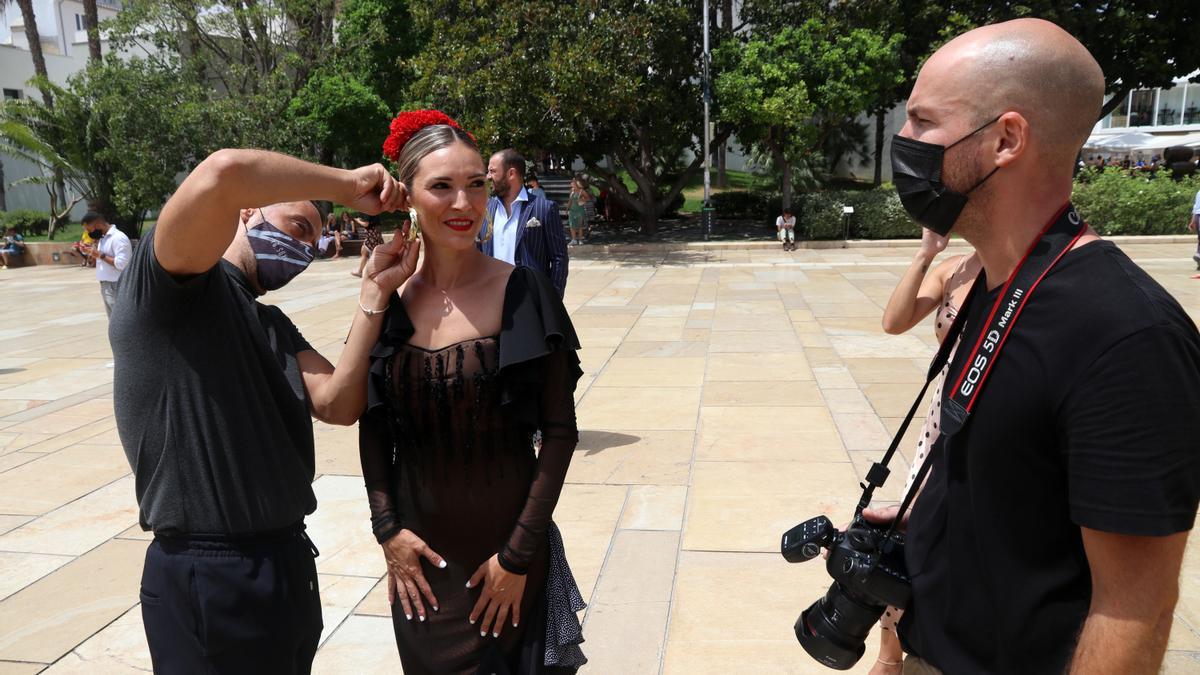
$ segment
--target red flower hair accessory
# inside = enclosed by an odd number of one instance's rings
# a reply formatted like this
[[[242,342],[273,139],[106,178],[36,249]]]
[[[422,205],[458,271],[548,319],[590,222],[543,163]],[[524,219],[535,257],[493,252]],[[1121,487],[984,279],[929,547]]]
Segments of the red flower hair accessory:
[[[394,162],[398,161],[402,149],[417,132],[426,127],[434,125],[448,125],[457,129],[463,129],[458,123],[442,112],[437,110],[417,110],[399,113],[391,122],[389,135],[383,145],[383,153]],[[474,141],[474,136],[467,132],[468,136]]]

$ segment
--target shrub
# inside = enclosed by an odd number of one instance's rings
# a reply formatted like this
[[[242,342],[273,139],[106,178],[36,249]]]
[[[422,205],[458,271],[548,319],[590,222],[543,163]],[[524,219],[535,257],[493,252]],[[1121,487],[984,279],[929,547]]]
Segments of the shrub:
[[[1125,171],[1118,168],[1108,168],[1102,172],[1092,170],[1081,172],[1075,183],[1072,199],[1082,216],[1102,235],[1153,235],[1185,233],[1192,206],[1200,185],[1200,174],[1177,181],[1172,180],[1168,172],[1146,173]],[[792,200],[800,235],[809,240],[841,240],[844,235],[843,207],[854,207],[849,234],[850,239],[915,239],[921,237],[921,229],[906,213],[891,183],[869,190],[833,190],[797,194]],[[772,224],[781,211],[781,199],[778,193],[763,191],[729,191],[713,194],[713,200],[719,218],[761,219]]]
[[[713,193],[712,198],[713,205],[719,217],[738,217],[754,219],[769,217],[770,213],[767,208],[772,193],[757,191],[724,191]]]
[[[17,209],[0,213],[5,228],[12,227],[25,236],[45,234],[48,230],[50,217],[49,213],[30,209]]]
[[[854,239],[883,239],[920,238],[920,230],[904,210],[894,189],[890,185],[870,190],[844,190],[808,193],[797,197],[798,224],[807,239],[841,239],[845,236],[844,207],[849,206],[855,209],[850,219],[849,238]]]
[[[1082,217],[1102,235],[1152,235],[1185,233],[1194,198],[1200,189],[1200,176],[1192,176],[1176,182],[1165,172],[1149,174],[1131,173],[1117,168],[1108,168],[1103,171],[1082,172],[1075,184],[1072,198]]]

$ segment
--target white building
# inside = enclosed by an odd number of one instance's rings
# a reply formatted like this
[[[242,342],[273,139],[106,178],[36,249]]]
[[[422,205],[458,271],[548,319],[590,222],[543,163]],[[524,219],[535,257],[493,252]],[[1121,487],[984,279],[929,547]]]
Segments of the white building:
[[[83,4],[80,0],[33,0],[33,6],[44,53],[65,56],[81,55],[87,57],[87,39],[86,22]],[[0,45],[11,45],[29,51],[25,35],[23,17],[17,4],[11,0],[0,3]],[[98,16],[101,21],[114,16],[120,11],[120,0],[97,0]]]
[[[84,9],[81,0],[33,0],[34,11],[49,78],[56,84],[65,85],[69,77],[85,68],[89,57]],[[4,100],[41,96],[39,90],[28,83],[35,75],[26,35],[23,17],[17,4],[11,0],[0,0],[0,86]],[[20,179],[37,173],[36,167],[24,161],[0,154],[3,163],[7,205],[9,209],[28,208],[48,211],[49,200],[44,187],[37,185],[11,185]],[[101,21],[115,16],[121,9],[120,0],[97,0],[98,16]],[[81,217],[86,208],[81,202],[72,214],[75,219]]]
[[[1166,147],[1176,145],[1190,146],[1200,151],[1200,82],[1190,83],[1188,79],[1200,76],[1199,70],[1186,77],[1175,78],[1172,87],[1134,90],[1110,114],[1097,123],[1085,149],[1085,154],[1127,155],[1148,160]]]

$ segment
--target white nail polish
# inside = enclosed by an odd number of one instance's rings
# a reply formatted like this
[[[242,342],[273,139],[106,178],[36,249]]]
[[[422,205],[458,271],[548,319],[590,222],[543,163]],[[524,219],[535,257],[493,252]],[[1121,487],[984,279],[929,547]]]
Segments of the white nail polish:
[[[480,637],[486,637],[486,631],[481,631],[480,635],[482,636]]]
[[[422,615],[422,616],[419,617],[419,619],[422,623],[423,622],[426,620],[426,617]]]
[[[494,632],[493,635],[494,638],[498,638],[499,636],[499,632]]]
[[[475,619],[469,619],[470,624],[474,625],[475,621]]]
[[[410,614],[406,614],[406,617],[408,621],[411,621],[412,619],[412,615]]]
[[[441,560],[438,567],[443,569],[447,567],[447,564],[445,560]]]

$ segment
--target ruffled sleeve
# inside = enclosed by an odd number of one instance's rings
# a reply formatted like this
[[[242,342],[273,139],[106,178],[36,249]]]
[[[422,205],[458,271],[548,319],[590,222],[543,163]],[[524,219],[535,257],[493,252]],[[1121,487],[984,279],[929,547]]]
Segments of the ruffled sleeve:
[[[367,384],[367,408],[359,423],[360,459],[370,507],[372,530],[378,542],[382,544],[403,529],[403,515],[393,501],[390,490],[393,480],[395,440],[387,407],[388,377],[388,362],[399,348],[408,342],[415,330],[398,296],[393,294],[389,303],[380,337],[369,357],[369,370]]]
[[[508,541],[498,556],[499,563],[510,572],[523,574],[546,539],[553,511],[557,503],[578,438],[574,406],[574,391],[582,372],[577,354],[579,343],[567,312],[550,281],[532,269],[520,266],[513,273],[506,291],[500,345],[501,404],[503,413],[529,429],[542,431],[542,445],[526,504]]]

